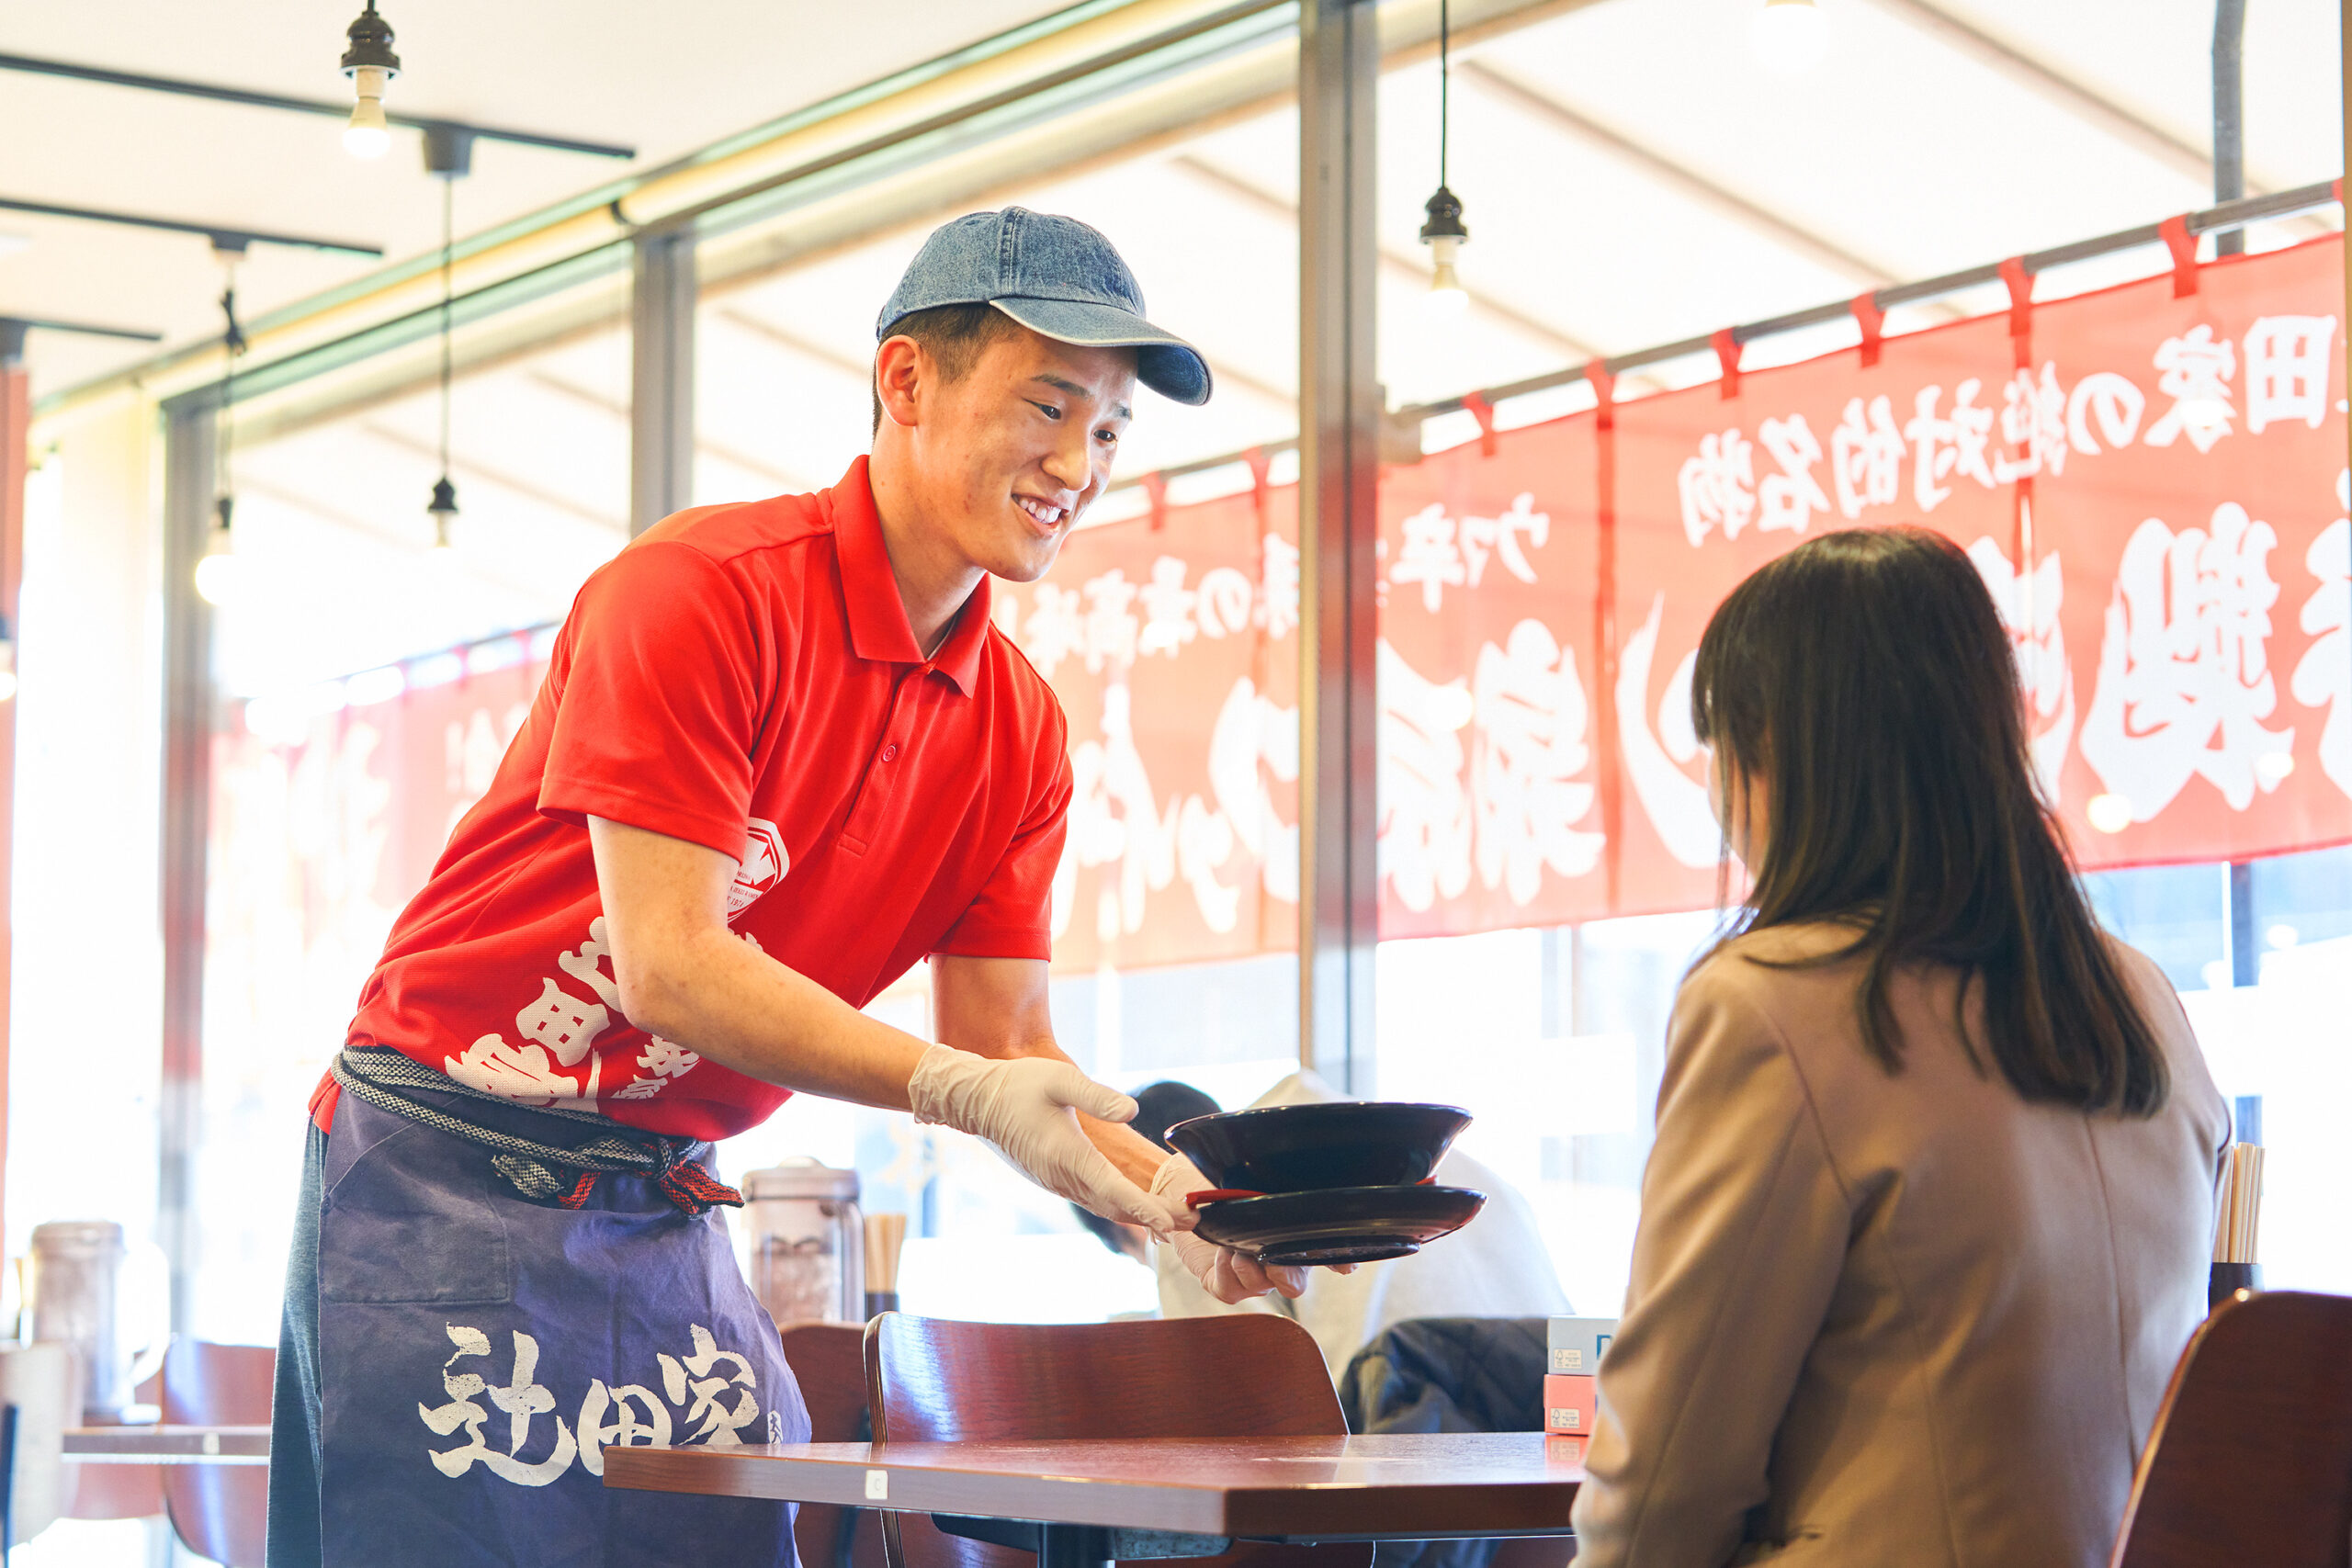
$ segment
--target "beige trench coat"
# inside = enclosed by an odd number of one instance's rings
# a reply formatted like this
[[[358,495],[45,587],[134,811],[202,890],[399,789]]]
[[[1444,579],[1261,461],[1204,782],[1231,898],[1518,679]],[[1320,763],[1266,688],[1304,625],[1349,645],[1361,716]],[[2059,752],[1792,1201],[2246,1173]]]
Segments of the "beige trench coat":
[[[1604,1358],[1588,1483],[1574,1507],[1580,1568],[1715,1568],[1732,1561],[1862,1568],[2086,1568],[2107,1562],[2136,1461],[2177,1358],[2204,1310],[2216,1177],[2229,1121],[2176,996],[2150,960],[2115,944],[2171,1064],[2172,1097],[2153,1120],[2095,1116],[2021,1100],[1994,1070],[1974,1069],[1953,1023],[1954,974],[1930,971],[1898,979],[1892,998],[1907,1043],[1903,1072],[1890,1076],[1864,1053],[1856,1015],[1860,964],[1790,972],[1746,961],[1822,953],[1843,938],[1818,926],[1750,934],[1716,953],[1688,978],[1678,998],[1622,1330]]]

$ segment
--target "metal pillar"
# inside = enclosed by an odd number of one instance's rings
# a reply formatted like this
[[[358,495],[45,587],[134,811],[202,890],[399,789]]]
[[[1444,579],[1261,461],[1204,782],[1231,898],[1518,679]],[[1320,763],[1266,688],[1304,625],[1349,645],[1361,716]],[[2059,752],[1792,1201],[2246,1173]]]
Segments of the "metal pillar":
[[[1306,0],[1301,7],[1299,75],[1301,321],[1301,757],[1300,1050],[1302,1062],[1347,1092],[1369,1093],[1373,1057],[1374,959],[1377,936],[1374,555],[1380,392],[1375,377],[1375,105],[1378,62],[1376,6],[1358,0]]]
[[[18,608],[29,448],[30,403],[28,368],[24,362],[24,328],[21,322],[0,322],[0,643],[6,643],[12,658],[20,639]],[[0,699],[0,1174],[6,1170],[12,946],[11,909],[16,746],[16,703],[11,699]]]
[[[634,243],[632,311],[632,367],[630,533],[633,536],[690,503],[693,491],[695,270],[695,236],[690,229],[642,234]]]
[[[2251,861],[2229,862],[2226,870],[2224,909],[2226,949],[2233,987],[2250,987],[2259,982],[2259,962]]]
[[[2212,143],[2213,187],[2217,205],[2245,197],[2242,44],[2245,0],[2217,0],[2211,53]],[[2244,231],[2233,228],[2215,235],[2217,256],[2243,254]]]
[[[194,570],[208,544],[215,487],[215,409],[192,399],[166,408],[163,605],[164,636],[161,902],[164,977],[157,1238],[171,1266],[172,1325],[182,1333],[189,1329],[198,1233],[195,1178],[201,1104],[203,986],[209,795],[216,693],[212,675],[212,610],[194,590]]]

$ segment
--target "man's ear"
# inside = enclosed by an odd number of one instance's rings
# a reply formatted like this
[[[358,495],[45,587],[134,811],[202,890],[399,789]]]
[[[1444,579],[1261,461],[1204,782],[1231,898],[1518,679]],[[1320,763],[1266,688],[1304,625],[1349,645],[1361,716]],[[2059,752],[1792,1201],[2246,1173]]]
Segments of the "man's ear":
[[[919,424],[922,398],[934,378],[933,366],[922,345],[911,337],[895,334],[878,346],[875,367],[875,394],[886,417],[903,427]]]

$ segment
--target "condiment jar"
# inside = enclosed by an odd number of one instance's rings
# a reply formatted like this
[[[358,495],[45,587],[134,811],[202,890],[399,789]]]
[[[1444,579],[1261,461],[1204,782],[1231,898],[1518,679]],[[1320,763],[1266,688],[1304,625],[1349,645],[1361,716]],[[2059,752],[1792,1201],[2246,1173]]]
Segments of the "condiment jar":
[[[865,1322],[864,1228],[857,1172],[828,1167],[804,1156],[766,1169],[749,1171],[743,1182],[750,1229],[749,1263],[753,1292],[776,1323],[820,1320],[856,1323]]]

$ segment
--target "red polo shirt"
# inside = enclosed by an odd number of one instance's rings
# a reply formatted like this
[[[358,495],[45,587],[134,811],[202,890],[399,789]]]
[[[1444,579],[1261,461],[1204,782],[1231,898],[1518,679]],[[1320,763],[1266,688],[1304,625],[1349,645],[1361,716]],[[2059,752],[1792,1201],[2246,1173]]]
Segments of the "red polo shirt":
[[[634,1027],[619,1008],[585,818],[597,816],[711,847],[740,862],[728,917],[737,935],[857,1007],[928,953],[1047,958],[1051,894],[1071,787],[1062,713],[1048,685],[991,623],[985,579],[933,659],[922,659],[898,594],[862,457],[832,491],[679,513],[634,541],[584,584],[557,640],[547,677],[489,792],[458,825],[426,886],[400,917],[347,1034],[353,1045],[390,1045],[468,1084],[526,1102],[588,1109],[663,1134],[715,1139],[757,1125],[786,1094]]]

